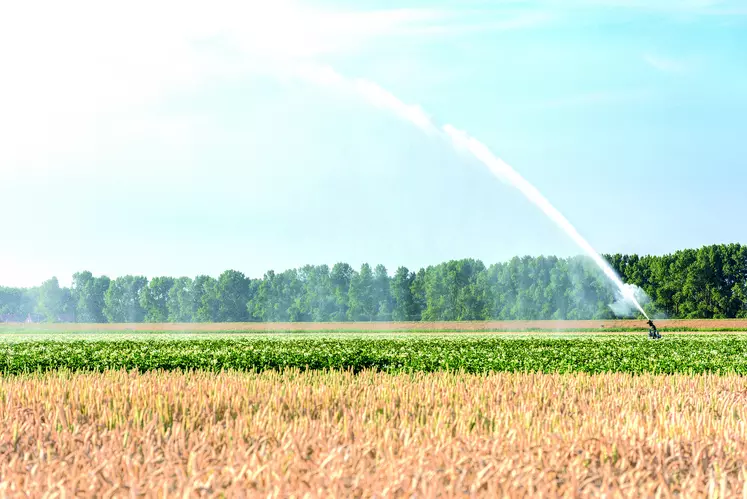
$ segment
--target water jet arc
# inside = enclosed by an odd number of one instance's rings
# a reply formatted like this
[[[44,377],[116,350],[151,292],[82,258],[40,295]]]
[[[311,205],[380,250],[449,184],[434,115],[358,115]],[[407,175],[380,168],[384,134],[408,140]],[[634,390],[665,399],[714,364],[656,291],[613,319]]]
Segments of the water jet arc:
[[[636,287],[624,284],[614,270],[578,232],[572,224],[528,181],[509,165],[497,157],[482,143],[476,139],[448,124],[439,129],[430,117],[419,106],[406,103],[376,83],[369,80],[359,78],[349,79],[330,67],[313,64],[304,64],[299,66],[295,74],[303,79],[319,85],[333,87],[356,94],[375,106],[386,109],[402,119],[411,123],[427,134],[440,136],[449,140],[459,150],[468,152],[482,163],[498,178],[519,190],[528,200],[534,204],[569,236],[595,263],[616,286],[622,299],[634,305],[640,313],[649,318],[635,296]]]

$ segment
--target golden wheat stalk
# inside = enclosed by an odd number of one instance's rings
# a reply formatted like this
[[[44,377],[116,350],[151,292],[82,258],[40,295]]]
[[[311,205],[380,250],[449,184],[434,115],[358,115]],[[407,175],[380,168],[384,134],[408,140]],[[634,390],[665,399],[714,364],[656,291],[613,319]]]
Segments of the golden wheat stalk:
[[[738,376],[675,376],[496,374],[483,376],[454,373],[400,374],[333,372],[285,372],[242,373],[112,372],[86,374],[63,372],[0,379],[0,496],[123,497],[223,496],[228,497],[461,497],[465,496],[508,497],[696,497],[747,497],[747,383]]]

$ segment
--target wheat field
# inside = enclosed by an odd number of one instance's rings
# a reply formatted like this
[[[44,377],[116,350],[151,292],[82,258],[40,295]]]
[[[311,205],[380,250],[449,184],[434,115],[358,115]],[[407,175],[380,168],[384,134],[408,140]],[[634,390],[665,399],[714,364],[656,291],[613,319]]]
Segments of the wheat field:
[[[747,497],[747,383],[739,376],[667,376],[608,374],[510,374],[470,375],[459,373],[402,374],[333,372],[287,370],[256,373],[152,372],[52,373],[0,378],[0,496],[61,497],[461,497],[473,496],[498,497]]]

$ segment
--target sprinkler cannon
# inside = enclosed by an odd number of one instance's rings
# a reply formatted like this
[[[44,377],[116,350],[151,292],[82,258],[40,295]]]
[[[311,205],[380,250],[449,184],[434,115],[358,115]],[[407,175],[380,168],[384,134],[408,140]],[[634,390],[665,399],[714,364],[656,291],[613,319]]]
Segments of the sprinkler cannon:
[[[662,337],[661,336],[652,320],[649,319],[647,323],[650,327],[649,332],[649,338],[654,339],[659,339]]]

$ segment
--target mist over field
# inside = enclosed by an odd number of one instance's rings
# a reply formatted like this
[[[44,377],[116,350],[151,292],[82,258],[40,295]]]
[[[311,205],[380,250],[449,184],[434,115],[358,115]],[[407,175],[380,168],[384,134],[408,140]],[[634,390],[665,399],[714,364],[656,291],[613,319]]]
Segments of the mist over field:
[[[476,259],[455,260],[413,271],[401,266],[392,272],[381,265],[364,265],[358,270],[347,264],[309,265],[280,272],[269,271],[260,279],[252,279],[233,269],[218,276],[170,277],[121,276],[115,279],[84,272],[74,274],[72,288],[61,287],[55,278],[33,289],[0,288],[0,319],[6,322],[42,321],[57,322],[241,322],[414,321],[527,320],[567,320],[631,318],[641,315],[589,258],[517,257],[507,262],[488,265]],[[709,246],[662,256],[606,255],[606,261],[625,282],[627,287],[654,318],[747,318],[747,247],[738,244]]]

